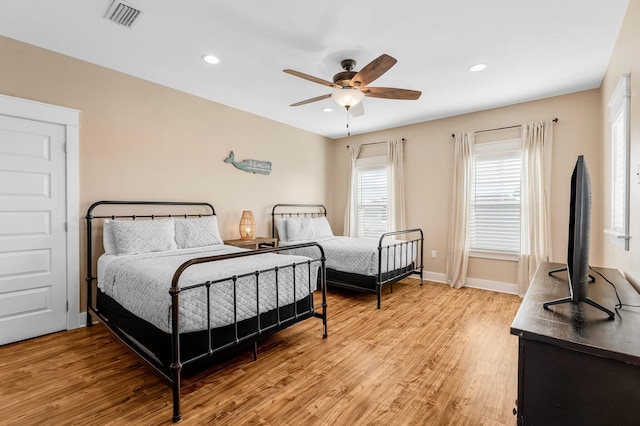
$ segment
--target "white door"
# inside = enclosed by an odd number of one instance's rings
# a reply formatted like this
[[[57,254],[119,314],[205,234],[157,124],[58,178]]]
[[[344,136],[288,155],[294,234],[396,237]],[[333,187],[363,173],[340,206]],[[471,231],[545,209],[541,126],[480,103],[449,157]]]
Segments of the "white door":
[[[65,141],[65,126],[0,115],[0,345],[57,331],[67,329],[67,287],[65,222],[66,218]]]

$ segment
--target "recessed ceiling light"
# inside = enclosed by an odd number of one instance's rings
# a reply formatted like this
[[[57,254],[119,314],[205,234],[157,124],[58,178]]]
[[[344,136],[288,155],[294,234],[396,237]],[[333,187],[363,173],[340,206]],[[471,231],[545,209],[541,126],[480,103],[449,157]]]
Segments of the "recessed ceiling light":
[[[475,64],[469,67],[469,71],[474,72],[478,72],[483,70],[487,68],[487,65],[483,63],[477,63],[479,64]]]
[[[325,112],[332,112],[333,110],[333,108],[329,107],[326,107],[322,108],[322,111]]]
[[[208,55],[203,55],[202,58],[204,61],[210,64],[217,64],[221,61],[217,57],[213,55],[207,54]]]

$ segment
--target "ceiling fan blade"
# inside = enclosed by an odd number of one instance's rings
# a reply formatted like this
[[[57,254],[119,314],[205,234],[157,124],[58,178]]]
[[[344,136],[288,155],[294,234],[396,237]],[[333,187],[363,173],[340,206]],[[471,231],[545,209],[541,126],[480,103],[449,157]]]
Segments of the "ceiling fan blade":
[[[363,68],[351,79],[350,84],[353,87],[363,87],[377,79],[392,67],[397,61],[396,59],[386,54],[383,54],[372,61]]]
[[[354,117],[359,117],[363,115],[364,115],[364,107],[362,102],[360,102],[354,106],[350,107],[348,111]]]
[[[331,94],[328,94],[324,95],[305,100],[289,105],[293,107],[294,107],[318,101],[332,97],[331,96]]]
[[[339,88],[340,86],[326,80],[321,79],[310,75],[293,70],[289,69],[284,69],[283,72],[302,78],[322,85],[334,88]]]
[[[390,99],[411,100],[415,100],[419,99],[421,95],[421,91],[412,90],[395,88],[375,87],[367,87],[361,91],[367,96],[370,97]]]

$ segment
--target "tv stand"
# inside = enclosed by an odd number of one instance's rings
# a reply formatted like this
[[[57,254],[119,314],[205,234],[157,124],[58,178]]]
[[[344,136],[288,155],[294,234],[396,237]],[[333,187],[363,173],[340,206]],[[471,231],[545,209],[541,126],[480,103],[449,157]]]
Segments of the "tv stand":
[[[611,311],[592,300],[588,298],[583,299],[578,302],[574,302],[571,297],[566,297],[568,298],[559,299],[543,303],[543,309],[548,309],[549,306],[567,303],[578,303],[583,302],[588,304],[608,314],[608,320],[614,320],[615,314]]]
[[[549,306],[567,303],[578,303],[583,302],[588,304],[604,312],[608,315],[608,320],[613,320],[615,316],[614,312],[613,312],[587,297],[576,302],[574,301],[572,297],[567,297],[543,303],[543,308],[547,310]],[[567,271],[568,273],[568,267],[563,268],[555,269],[548,272],[548,276],[553,276],[553,274],[558,272]],[[589,282],[595,282],[595,277],[589,274]]]
[[[558,272],[568,272],[568,267],[562,267],[564,268],[560,268],[549,271],[548,274],[550,276]],[[589,279],[590,284],[591,283],[595,282],[595,277],[590,274],[588,275]]]
[[[617,321],[609,321],[594,309],[577,309],[573,306],[563,305],[551,310],[541,309],[545,301],[563,297],[567,291],[567,280],[548,275],[550,271],[563,265],[545,262],[541,264],[524,298],[511,326],[511,334],[517,335],[519,348],[518,363],[517,425],[531,425],[623,425],[640,424],[640,394],[638,388],[640,374],[640,308],[622,308],[617,311]],[[616,269],[594,268],[614,283],[622,300],[636,305],[640,296]],[[597,277],[596,282],[588,287],[592,298],[612,307],[617,301],[614,291],[601,277]]]

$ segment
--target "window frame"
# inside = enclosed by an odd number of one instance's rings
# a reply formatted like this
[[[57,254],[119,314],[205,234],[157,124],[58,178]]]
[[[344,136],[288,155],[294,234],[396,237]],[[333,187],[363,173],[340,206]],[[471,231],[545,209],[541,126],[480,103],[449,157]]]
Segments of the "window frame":
[[[371,157],[359,158],[356,160],[355,171],[354,199],[355,213],[354,217],[356,222],[356,238],[378,238],[384,233],[388,231],[389,223],[389,184],[387,158],[386,156],[375,156]],[[385,230],[380,234],[376,236],[368,235],[370,236],[364,235],[360,228],[360,213],[361,209],[360,205],[360,189],[358,183],[360,173],[365,170],[380,170],[384,171],[386,182],[386,200],[384,204],[386,217]]]
[[[521,198],[522,170],[522,142],[521,138],[508,139],[482,143],[473,144],[472,162],[471,193],[469,203],[469,255],[470,257],[518,261],[520,252],[520,234],[522,201],[520,197],[518,216],[518,244],[517,242],[518,249],[515,251],[501,250],[497,250],[490,248],[473,247],[471,242],[474,201],[476,160],[478,155],[486,157],[493,155],[496,157],[511,152],[518,152],[520,171],[519,184]]]
[[[609,228],[604,231],[611,236],[616,244],[623,246],[625,251],[629,251],[630,199],[630,74],[624,74],[620,79],[609,101],[608,106],[610,110],[609,127],[611,146],[611,156],[610,213]]]

